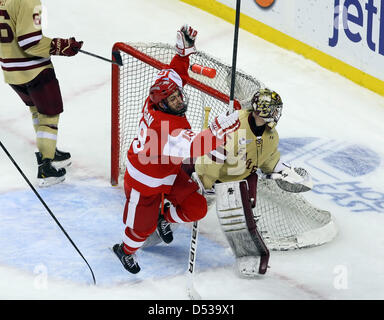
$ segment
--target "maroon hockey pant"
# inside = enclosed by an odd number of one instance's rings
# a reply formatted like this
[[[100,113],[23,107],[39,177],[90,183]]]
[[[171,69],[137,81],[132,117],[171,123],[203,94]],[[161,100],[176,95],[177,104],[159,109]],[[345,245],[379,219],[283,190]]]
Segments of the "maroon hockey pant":
[[[36,78],[29,82],[21,85],[10,85],[16,92],[27,106],[35,106],[39,113],[50,116],[54,116],[63,112],[63,103],[59,83],[55,75],[54,69],[49,68],[42,71]]]

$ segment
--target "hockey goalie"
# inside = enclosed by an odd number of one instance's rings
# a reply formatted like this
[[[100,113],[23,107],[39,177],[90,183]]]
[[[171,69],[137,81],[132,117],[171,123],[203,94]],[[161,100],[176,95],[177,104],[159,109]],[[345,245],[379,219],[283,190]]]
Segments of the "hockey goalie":
[[[227,136],[226,144],[198,159],[196,163],[194,176],[200,183],[201,188],[205,194],[215,193],[216,211],[221,227],[236,258],[238,269],[241,276],[251,277],[266,273],[269,259],[269,250],[257,225],[258,214],[253,212],[256,206],[257,183],[260,175],[265,179],[273,179],[284,192],[291,192],[298,193],[307,191],[312,188],[312,181],[310,176],[304,168],[294,168],[282,162],[278,148],[279,136],[275,128],[281,116],[283,104],[279,95],[273,91],[265,88],[257,90],[249,103],[243,101],[242,109],[239,113],[240,127],[238,131]]]
[[[298,193],[307,191],[312,188],[312,181],[310,176],[304,168],[293,168],[281,161],[278,147],[279,137],[275,128],[281,116],[283,104],[279,95],[275,92],[268,89],[261,89],[256,92],[248,105],[243,102],[243,109],[239,111],[240,128],[227,136],[225,145],[220,147],[204,156],[197,159],[194,165],[184,165],[183,169],[199,184],[201,192],[205,195],[209,203],[216,202],[216,211],[221,227],[236,258],[237,268],[240,275],[246,277],[253,277],[266,273],[269,259],[269,250],[257,225],[258,215],[255,211],[257,195],[257,184],[259,176],[265,179],[274,180],[283,192]],[[155,239],[150,239],[155,242],[145,244],[148,245],[156,243]]]

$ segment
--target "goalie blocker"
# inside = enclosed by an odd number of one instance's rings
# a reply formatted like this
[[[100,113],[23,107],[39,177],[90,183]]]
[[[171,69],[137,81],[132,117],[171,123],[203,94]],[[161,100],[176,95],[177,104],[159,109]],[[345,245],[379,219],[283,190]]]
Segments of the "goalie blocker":
[[[252,209],[255,199],[250,197],[250,189],[255,189],[257,182],[257,175],[254,175],[255,179],[255,186],[248,187],[248,183],[246,180],[221,183],[215,183],[216,203],[216,211],[223,231],[236,258],[237,265],[240,276],[249,277],[253,277],[259,274],[265,274],[267,270],[269,258],[269,251],[262,237],[257,228]]]

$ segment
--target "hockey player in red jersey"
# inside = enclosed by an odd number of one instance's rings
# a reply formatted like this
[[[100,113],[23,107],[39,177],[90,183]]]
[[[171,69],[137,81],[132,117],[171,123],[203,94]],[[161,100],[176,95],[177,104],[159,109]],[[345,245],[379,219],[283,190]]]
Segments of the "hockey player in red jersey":
[[[182,159],[198,157],[211,151],[224,143],[225,135],[238,129],[239,125],[238,113],[224,114],[218,116],[207,129],[199,133],[193,132],[185,114],[188,104],[188,99],[182,88],[188,79],[189,55],[196,52],[195,43],[197,31],[185,24],[177,33],[176,48],[177,53],[172,60],[168,69],[159,72],[155,81],[149,91],[149,96],[146,100],[143,108],[137,136],[132,142],[127,154],[127,165],[124,180],[126,202],[123,217],[125,229],[122,243],[114,245],[113,249],[125,268],[132,273],[136,273],[140,271],[135,253],[155,230],[166,244],[174,240],[169,223],[182,223],[200,220],[207,214],[207,204],[205,199],[198,191],[200,187],[181,169]],[[159,210],[163,197],[170,202]]]

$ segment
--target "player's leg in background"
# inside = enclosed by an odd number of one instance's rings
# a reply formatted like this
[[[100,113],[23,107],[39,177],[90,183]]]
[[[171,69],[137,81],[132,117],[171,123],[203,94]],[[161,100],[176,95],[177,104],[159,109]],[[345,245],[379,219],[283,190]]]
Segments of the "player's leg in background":
[[[34,79],[26,84],[18,85],[10,85],[29,108],[32,115],[33,126],[36,133],[36,145],[39,151],[36,155],[38,164],[38,181],[40,186],[47,186],[64,181],[66,172],[65,169],[57,169],[52,166],[52,160],[55,158],[59,116],[63,110],[63,106],[60,88],[53,69],[49,68],[44,70]],[[64,157],[70,158],[69,152]]]
[[[60,115],[63,111],[63,103],[59,84],[52,67],[44,70],[33,80],[26,85],[30,97],[36,107],[38,114],[36,127],[36,139],[37,147],[39,151],[36,155],[39,167],[38,174],[39,184],[44,186],[45,180],[51,179],[53,184],[63,181],[66,171],[64,168],[57,169],[51,164],[55,159],[57,152],[57,139],[59,119]],[[71,154],[65,153],[64,157],[68,159]]]
[[[36,126],[37,144],[38,149],[42,156],[42,159],[53,159],[55,155],[59,120],[59,116],[63,111],[63,103],[60,88],[53,69],[49,68],[44,70],[33,80],[26,85],[27,90],[30,97],[36,107],[38,114]]]
[[[38,114],[39,116],[36,106],[30,106],[30,110],[32,117],[32,121],[35,133],[37,133],[39,123]]]
[[[54,159],[57,141],[59,115],[48,116],[39,112],[38,117],[38,123],[36,135],[36,139],[37,147],[39,151],[42,156],[42,160],[47,159],[53,160]]]

